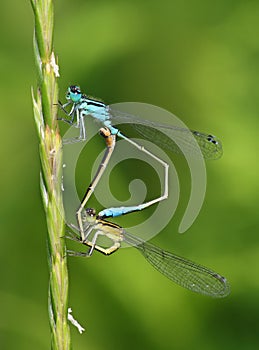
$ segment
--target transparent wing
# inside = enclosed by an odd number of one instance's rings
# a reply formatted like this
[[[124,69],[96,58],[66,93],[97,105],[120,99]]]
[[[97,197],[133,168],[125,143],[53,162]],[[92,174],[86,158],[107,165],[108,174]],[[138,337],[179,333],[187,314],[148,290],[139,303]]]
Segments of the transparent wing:
[[[179,285],[194,292],[218,298],[227,296],[230,291],[229,285],[226,278],[211,270],[203,266],[186,259],[163,250],[147,242],[145,242],[139,238],[130,234],[124,230],[123,233],[124,241],[130,245],[135,246],[153,267],[168,278]]]
[[[196,131],[189,130],[189,129],[171,125],[157,123],[149,120],[139,119],[132,115],[115,110],[111,108],[110,110],[112,123],[130,123],[133,128],[146,139],[154,142],[161,147],[176,153],[182,153],[183,148],[189,153],[194,155],[198,153],[199,148],[205,159],[217,159],[221,157],[223,153],[222,145],[219,139],[212,135]],[[197,147],[196,141],[200,147]]]

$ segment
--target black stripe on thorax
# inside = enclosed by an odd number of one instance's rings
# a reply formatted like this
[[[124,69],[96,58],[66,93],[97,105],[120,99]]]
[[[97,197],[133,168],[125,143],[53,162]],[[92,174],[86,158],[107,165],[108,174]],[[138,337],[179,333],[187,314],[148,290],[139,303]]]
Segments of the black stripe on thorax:
[[[83,94],[83,99],[86,101],[89,106],[92,106],[90,105],[94,106],[101,107],[105,108],[106,106],[106,104],[101,101],[90,98],[84,95]]]
[[[98,222],[99,223],[100,223],[104,226],[106,226],[114,228],[121,229],[121,226],[118,225],[114,223],[106,221],[106,220],[99,219]]]

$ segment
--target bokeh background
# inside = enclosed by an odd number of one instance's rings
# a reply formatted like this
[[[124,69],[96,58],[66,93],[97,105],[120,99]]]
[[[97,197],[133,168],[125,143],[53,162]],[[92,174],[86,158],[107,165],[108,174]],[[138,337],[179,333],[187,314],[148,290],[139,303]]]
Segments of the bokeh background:
[[[60,97],[63,101],[67,85],[77,83],[89,94],[100,97],[108,103],[136,101],[154,104],[173,112],[192,128],[213,133],[221,138],[224,146],[224,157],[218,161],[207,162],[208,184],[206,199],[198,219],[184,235],[176,232],[183,214],[188,196],[188,184],[183,192],[179,207],[172,221],[153,241],[160,246],[208,266],[225,275],[231,283],[232,293],[225,299],[215,300],[192,293],[175,285],[157,272],[133,249],[124,249],[109,257],[95,253],[91,259],[69,258],[70,288],[70,305],[77,320],[87,329],[82,336],[72,327],[73,349],[150,349],[155,350],[184,349],[257,349],[259,345],[259,242],[258,233],[258,103],[259,49],[258,36],[259,3],[255,1],[186,1],[154,0],[102,1],[55,1],[55,49],[60,65]],[[0,14],[1,36],[0,60],[1,80],[1,173],[0,190],[1,196],[0,275],[0,349],[48,349],[50,345],[47,307],[48,275],[46,245],[46,227],[39,189],[39,170],[38,141],[33,120],[30,90],[36,79],[32,45],[33,17],[29,1],[12,2],[2,1]],[[131,163],[114,172],[115,192],[119,198],[127,195],[127,183],[134,174],[135,164]],[[82,194],[91,175],[77,171],[78,192]],[[143,167],[143,178],[155,189],[152,172]],[[92,148],[93,155],[99,144],[98,139]]]

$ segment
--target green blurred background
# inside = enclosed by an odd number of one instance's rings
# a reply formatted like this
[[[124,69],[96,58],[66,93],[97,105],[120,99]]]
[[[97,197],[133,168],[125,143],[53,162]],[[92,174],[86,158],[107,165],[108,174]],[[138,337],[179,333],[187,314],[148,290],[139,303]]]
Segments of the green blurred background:
[[[168,226],[154,241],[161,246],[212,268],[226,276],[231,283],[232,293],[226,299],[216,300],[194,294],[175,285],[158,273],[133,249],[123,249],[108,258],[96,253],[90,260],[69,258],[70,288],[70,303],[75,317],[87,330],[82,336],[72,327],[73,349],[150,349],[155,350],[184,349],[259,349],[259,267],[258,208],[258,144],[256,138],[258,134],[259,18],[259,3],[255,1],[185,1],[155,0],[101,1],[65,0],[55,2],[55,49],[60,65],[60,97],[63,101],[67,86],[72,83],[80,84],[85,91],[110,103],[129,101],[139,101],[157,105],[173,112],[192,128],[213,133],[221,138],[224,146],[224,157],[217,162],[207,162],[208,184],[206,199],[198,219],[184,235],[177,234],[177,230],[184,211],[185,199],[181,202],[174,218]],[[39,189],[39,170],[38,142],[32,114],[30,88],[37,82],[32,47],[33,17],[29,1],[12,2],[2,1],[0,14],[1,36],[0,62],[1,76],[1,178],[0,311],[0,349],[49,349],[50,341],[47,307],[48,275],[46,247],[46,227]],[[119,186],[126,186],[128,180],[122,170],[114,175]],[[86,180],[86,175],[78,174],[78,182]],[[80,195],[85,188],[79,186]]]

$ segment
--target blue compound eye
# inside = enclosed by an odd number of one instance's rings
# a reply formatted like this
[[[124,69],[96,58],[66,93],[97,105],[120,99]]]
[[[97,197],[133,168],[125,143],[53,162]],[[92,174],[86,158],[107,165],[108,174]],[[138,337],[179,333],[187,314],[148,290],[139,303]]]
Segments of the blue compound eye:
[[[81,92],[80,87],[76,86],[70,86],[69,89],[71,93],[76,94],[81,94]]]

